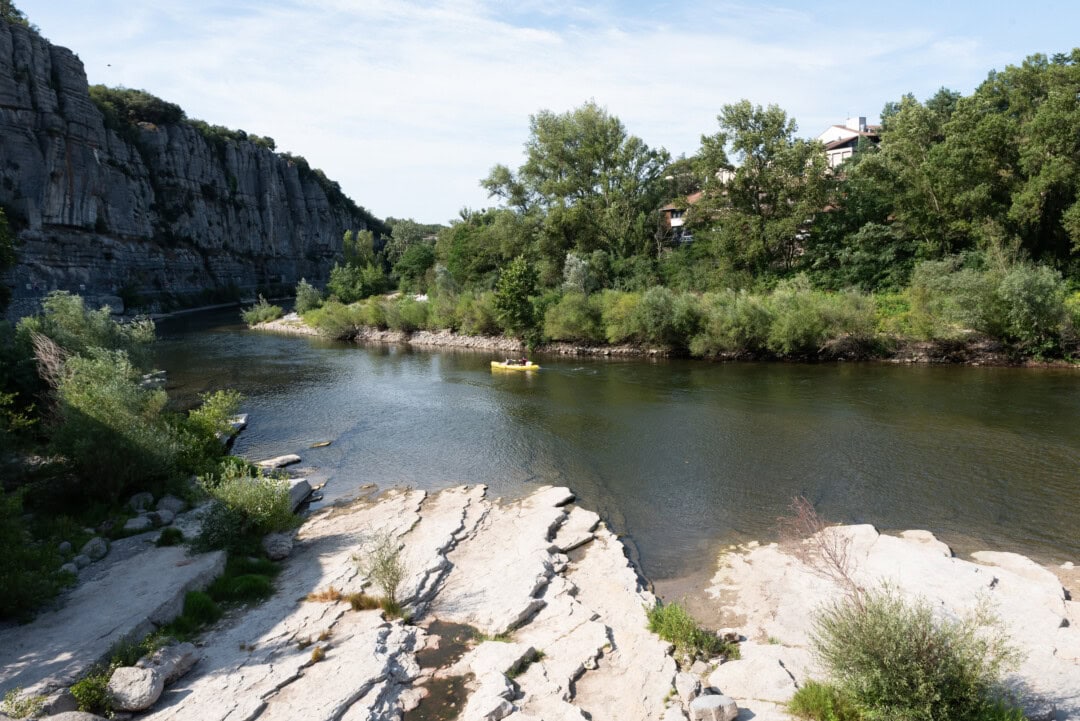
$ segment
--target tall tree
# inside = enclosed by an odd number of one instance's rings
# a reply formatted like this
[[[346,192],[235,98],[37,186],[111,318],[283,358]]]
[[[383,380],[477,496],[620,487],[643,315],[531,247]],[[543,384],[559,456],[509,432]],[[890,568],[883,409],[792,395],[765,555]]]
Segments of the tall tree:
[[[696,212],[698,224],[713,228],[712,235],[719,252],[735,267],[757,272],[790,270],[803,247],[803,242],[815,216],[822,211],[826,201],[828,184],[826,160],[821,143],[796,138],[797,124],[776,104],[763,108],[744,101],[724,106],[718,118],[721,131],[711,136],[703,136],[700,156],[714,158],[714,164],[726,159],[725,147],[737,162],[733,175],[726,183],[713,182],[707,185],[701,208]]]
[[[621,259],[639,253],[649,245],[648,216],[657,209],[664,195],[663,174],[670,158],[664,149],[651,149],[640,139],[629,134],[619,119],[591,101],[576,109],[559,115],[545,109],[530,118],[530,136],[526,144],[526,162],[515,172],[502,165],[495,166],[482,184],[492,197],[497,197],[521,214],[536,213],[542,218],[540,245],[541,255],[561,266],[566,251],[573,250],[586,254],[602,249]]]

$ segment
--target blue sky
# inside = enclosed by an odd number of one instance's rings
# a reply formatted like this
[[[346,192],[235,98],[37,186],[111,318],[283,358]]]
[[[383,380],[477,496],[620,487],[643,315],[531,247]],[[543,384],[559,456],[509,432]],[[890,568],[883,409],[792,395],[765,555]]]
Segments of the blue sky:
[[[520,164],[530,115],[543,108],[563,112],[592,98],[622,119],[630,132],[677,155],[696,152],[701,134],[714,132],[720,106],[746,98],[757,104],[777,103],[795,117],[807,137],[854,114],[875,118],[885,102],[910,92],[923,99],[942,86],[968,93],[993,69],[1020,62],[1029,54],[1063,52],[1080,43],[1080,3],[1063,0],[1035,2],[732,2],[697,0],[656,2],[497,0],[189,0],[185,2],[98,0],[18,0],[17,4],[51,41],[72,48],[84,61],[90,82],[144,89],[182,106],[191,117],[275,138],[279,149],[302,155],[341,184],[347,194],[379,216],[412,217],[425,222],[447,222],[462,208],[491,205],[478,182],[495,163]]]

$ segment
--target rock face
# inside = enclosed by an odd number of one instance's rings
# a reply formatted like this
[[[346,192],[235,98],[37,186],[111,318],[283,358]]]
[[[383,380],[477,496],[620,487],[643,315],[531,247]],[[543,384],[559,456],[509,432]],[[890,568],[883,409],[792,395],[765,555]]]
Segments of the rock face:
[[[247,140],[212,140],[188,123],[110,128],[89,95],[83,63],[68,49],[55,46],[27,28],[0,21],[0,165],[0,200],[19,232],[19,263],[7,281],[15,287],[11,316],[33,311],[42,294],[57,288],[79,292],[95,304],[122,305],[121,290],[152,300],[228,288],[246,290],[275,283],[293,284],[301,277],[325,280],[346,229],[361,230],[378,221],[346,199],[334,184],[312,171],[306,163],[282,156]]]

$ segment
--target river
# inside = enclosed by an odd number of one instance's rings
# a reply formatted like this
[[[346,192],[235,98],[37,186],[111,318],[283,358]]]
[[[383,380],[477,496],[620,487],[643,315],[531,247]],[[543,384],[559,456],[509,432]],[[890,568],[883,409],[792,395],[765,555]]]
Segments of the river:
[[[188,403],[201,392],[228,387],[243,392],[250,425],[236,443],[235,452],[253,459],[294,452],[326,482],[324,503],[353,494],[361,484],[404,485],[433,490],[461,483],[486,483],[493,495],[518,496],[541,484],[566,485],[633,543],[644,572],[654,580],[687,575],[722,544],[774,537],[776,522],[796,494],[807,496],[832,521],[873,523],[883,530],[927,528],[961,551],[983,548],[1018,551],[1046,561],[1080,560],[1080,376],[1077,371],[866,364],[713,363],[688,360],[618,360],[542,357],[540,373],[491,373],[492,354],[371,347],[247,331],[232,310],[180,317],[159,323],[158,364],[169,372],[169,393]],[[329,447],[308,448],[327,439]]]

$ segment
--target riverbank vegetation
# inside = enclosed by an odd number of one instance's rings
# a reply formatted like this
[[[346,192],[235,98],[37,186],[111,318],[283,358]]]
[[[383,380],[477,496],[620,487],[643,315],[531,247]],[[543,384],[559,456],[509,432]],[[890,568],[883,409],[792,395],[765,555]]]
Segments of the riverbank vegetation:
[[[40,314],[22,319],[17,326],[0,324],[0,463],[4,468],[0,498],[0,618],[25,618],[74,578],[60,569],[94,533],[115,538],[125,535],[124,522],[136,512],[125,502],[135,492],[150,491],[158,498],[167,492],[193,502],[210,495],[229,529],[221,539],[204,540],[204,546],[251,549],[255,535],[293,526],[285,481],[266,478],[241,460],[228,457],[223,439],[231,433],[230,421],[241,400],[236,392],[222,391],[204,395],[198,405],[185,411],[172,404],[152,370],[154,324],[145,318],[119,323],[106,309],[89,309],[78,296],[57,291],[46,298]],[[250,481],[251,489],[236,489],[244,481]],[[203,479],[202,485],[189,482],[195,475]]]
[[[822,144],[797,137],[797,124],[780,107],[738,102],[721,107],[718,131],[703,136],[697,154],[675,159],[628,133],[618,118],[593,102],[562,114],[544,110],[531,117],[524,164],[516,169],[497,164],[481,182],[499,206],[462,212],[449,226],[426,234],[396,223],[389,238],[346,236],[346,255],[327,287],[328,307],[308,312],[307,321],[332,336],[347,337],[356,324],[396,329],[449,329],[466,334],[506,333],[536,345],[549,341],[595,344],[639,343],[703,357],[825,358],[886,356],[899,345],[928,341],[949,344],[990,343],[1008,358],[1071,358],[1078,348],[1080,321],[1080,108],[1071,90],[1080,80],[1080,49],[1048,58],[1039,54],[991,75],[969,96],[943,89],[923,102],[909,95],[884,106],[881,127],[864,133],[852,158],[830,169]],[[396,286],[404,295],[396,300],[367,300]]]

